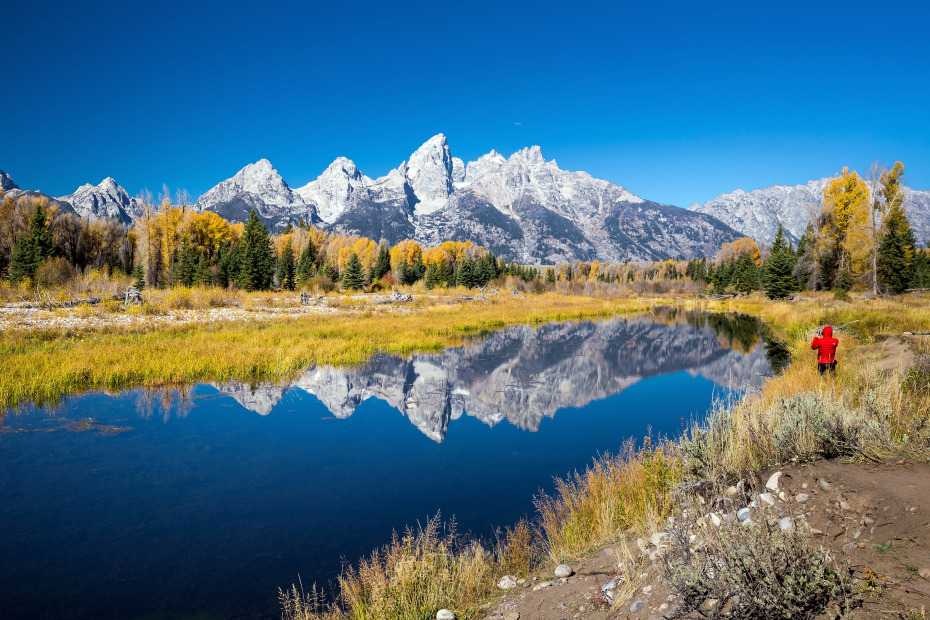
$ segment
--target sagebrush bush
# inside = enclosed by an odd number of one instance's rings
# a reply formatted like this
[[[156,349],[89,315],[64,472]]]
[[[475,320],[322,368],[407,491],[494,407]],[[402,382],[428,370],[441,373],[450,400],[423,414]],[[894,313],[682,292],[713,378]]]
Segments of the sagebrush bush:
[[[686,515],[671,528],[668,546],[664,553],[657,554],[656,564],[664,582],[680,600],[679,613],[686,613],[702,607],[702,616],[713,618],[786,618],[796,619],[813,618],[833,607],[842,614],[859,604],[858,590],[847,566],[838,566],[824,548],[813,546],[803,526],[782,530],[774,513],[765,509],[754,516],[759,521],[746,525],[736,521],[715,527],[709,522],[700,524]]]

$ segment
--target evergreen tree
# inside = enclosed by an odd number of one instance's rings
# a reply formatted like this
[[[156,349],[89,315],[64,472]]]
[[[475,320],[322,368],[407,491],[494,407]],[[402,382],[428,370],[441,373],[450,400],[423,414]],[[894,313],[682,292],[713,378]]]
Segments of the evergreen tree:
[[[275,258],[267,228],[259,219],[255,210],[253,209],[246,224],[240,244],[240,266],[238,276],[239,286],[248,291],[269,289],[273,282]]]
[[[298,224],[298,228],[302,229],[306,229],[307,225],[305,220],[302,215],[299,219]]]
[[[140,291],[144,290],[145,284],[144,277],[144,273],[141,262],[137,260],[135,263],[132,274],[135,279],[134,283],[131,285],[135,288]]]
[[[187,238],[183,238],[180,249],[178,249],[174,263],[174,282],[188,287],[193,286],[196,278],[197,258],[195,250],[191,247]]]
[[[209,262],[205,256],[201,255],[196,271],[196,281],[203,285],[208,286],[213,285],[213,273]]]
[[[47,224],[47,218],[41,204],[37,203],[30,218],[29,231],[17,240],[11,258],[9,268],[9,274],[11,282],[17,282],[24,278],[33,278],[43,260],[51,255],[52,251],[51,233]]]
[[[546,271],[545,282],[548,284],[553,284],[556,282],[555,271],[554,267],[549,267]]]
[[[445,287],[449,287],[454,286],[456,281],[457,275],[453,265],[451,262],[447,262],[443,259],[442,264],[442,271],[441,280]]]
[[[763,274],[763,285],[767,296],[771,299],[784,299],[797,289],[797,282],[794,277],[795,257],[785,239],[783,226],[780,222],[776,237],[770,255],[765,264]]]
[[[359,290],[363,288],[364,284],[364,278],[361,261],[356,253],[352,253],[343,274],[342,279],[343,287],[347,290]]]
[[[884,231],[879,244],[877,260],[878,280],[881,287],[890,293],[896,295],[904,292],[909,286],[913,277],[916,239],[904,211],[903,206],[899,203],[890,207],[884,221]]]
[[[301,254],[296,272],[296,276],[302,286],[307,284],[314,274],[317,250],[311,239],[307,246]]]
[[[470,258],[466,258],[460,264],[457,276],[457,285],[469,288],[475,288],[477,279],[475,261]]]
[[[285,290],[294,290],[296,283],[296,275],[295,254],[289,238],[285,243],[278,261],[277,278],[280,287]]]
[[[427,269],[424,278],[424,287],[428,290],[434,289],[439,281],[440,274],[436,263],[431,263]]]
[[[747,293],[760,289],[760,284],[759,271],[751,255],[745,253],[737,262],[734,277],[736,281],[736,287],[739,292]]]
[[[913,268],[910,285],[910,288],[930,288],[930,255],[927,250],[921,250],[915,248],[915,252],[913,264]]]
[[[318,274],[322,277],[328,279],[332,282],[335,282],[337,278],[337,274],[333,266],[327,261],[319,270]]]
[[[293,230],[293,225],[289,222],[288,222],[285,228],[282,232],[281,234],[284,235],[290,234]]]
[[[376,262],[371,274],[372,281],[379,280],[385,275],[391,272],[391,261],[389,247],[385,244],[381,244]]]

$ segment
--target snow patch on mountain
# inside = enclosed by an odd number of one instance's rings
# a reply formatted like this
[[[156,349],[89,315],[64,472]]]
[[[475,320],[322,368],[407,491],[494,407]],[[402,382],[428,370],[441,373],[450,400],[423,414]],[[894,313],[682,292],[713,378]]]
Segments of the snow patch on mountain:
[[[417,199],[414,209],[414,214],[421,215],[432,213],[446,206],[453,191],[453,163],[446,137],[441,133],[431,138],[412,154],[406,165],[406,176],[407,182]]]
[[[339,157],[315,180],[294,191],[305,203],[315,205],[317,213],[320,219],[327,224],[331,224],[336,221],[350,203],[362,196],[367,197],[367,188],[374,182],[359,172],[354,161],[344,157]]]

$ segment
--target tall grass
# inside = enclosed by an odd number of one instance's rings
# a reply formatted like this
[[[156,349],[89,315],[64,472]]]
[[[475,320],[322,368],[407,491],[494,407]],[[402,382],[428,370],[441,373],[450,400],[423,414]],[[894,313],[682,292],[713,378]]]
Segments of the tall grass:
[[[568,298],[552,295],[526,297],[502,295],[499,300],[477,304],[439,304],[415,306],[402,314],[361,312],[354,310],[323,315],[306,315],[259,323],[200,323],[177,327],[150,327],[96,331],[7,331],[0,340],[0,408],[15,407],[24,403],[42,403],[87,390],[115,390],[138,386],[150,387],[208,381],[286,381],[313,364],[350,365],[362,363],[378,352],[405,355],[418,351],[436,351],[509,325],[595,317],[646,309],[644,304]],[[163,297],[152,302],[167,305],[187,305],[200,294],[208,304],[216,292],[181,290],[162,291]]]

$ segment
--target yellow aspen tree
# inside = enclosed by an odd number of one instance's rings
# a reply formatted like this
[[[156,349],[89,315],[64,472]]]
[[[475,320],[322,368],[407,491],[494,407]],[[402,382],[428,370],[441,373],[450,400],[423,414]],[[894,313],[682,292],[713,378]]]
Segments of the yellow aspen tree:
[[[839,175],[833,178],[824,189],[824,198],[821,211],[822,229],[825,245],[836,253],[838,261],[837,268],[839,274],[848,273],[853,279],[868,270],[874,245],[870,222],[870,204],[867,183],[854,171],[850,172],[848,167],[844,167]]]

